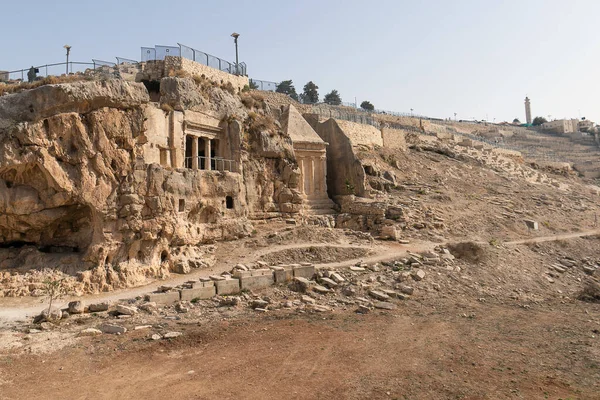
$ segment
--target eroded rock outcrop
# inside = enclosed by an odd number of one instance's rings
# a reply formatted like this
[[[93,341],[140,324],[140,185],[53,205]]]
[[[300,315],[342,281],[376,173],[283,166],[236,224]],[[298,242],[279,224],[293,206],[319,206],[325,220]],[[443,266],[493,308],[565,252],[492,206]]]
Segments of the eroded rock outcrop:
[[[247,236],[252,232],[251,217],[293,212],[294,208],[280,206],[296,201],[283,195],[296,187],[298,174],[291,143],[271,117],[268,108],[246,109],[238,94],[188,78],[162,78],[160,103],[152,103],[145,85],[121,80],[92,81],[47,86],[0,98],[0,295],[40,294],[43,268],[68,274],[69,288],[75,292],[95,292],[141,284],[148,278],[164,277],[171,272],[185,273],[212,263],[210,243]],[[190,156],[190,134],[208,132],[214,147],[203,170],[198,169]]]

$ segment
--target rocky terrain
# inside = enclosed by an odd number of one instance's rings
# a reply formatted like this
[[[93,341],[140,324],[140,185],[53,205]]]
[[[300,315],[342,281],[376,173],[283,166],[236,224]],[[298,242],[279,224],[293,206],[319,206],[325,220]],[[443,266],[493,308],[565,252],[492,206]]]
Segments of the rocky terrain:
[[[281,133],[276,111],[259,94],[233,93],[225,87],[184,76],[164,78],[159,102],[152,103],[145,85],[119,81],[93,81],[47,86],[0,98],[0,398],[162,398],[264,398],[265,390],[284,398],[511,399],[600,399],[600,229],[597,218],[600,190],[594,181],[537,164],[512,153],[434,136],[435,126],[423,134],[407,133],[405,150],[361,145],[354,150],[364,172],[366,196],[344,195],[335,214],[314,216],[285,211],[296,193],[297,178],[291,145]],[[208,110],[239,134],[243,172],[240,187],[244,187],[239,214],[221,214],[211,194],[181,217],[175,199],[185,198],[187,204],[209,192],[189,188],[193,172],[142,164],[145,132],[144,107]],[[211,223],[194,218],[211,207],[217,210]],[[214,185],[239,185],[225,175]],[[253,277],[261,285],[245,287],[244,279]],[[236,289],[228,294],[217,293],[231,282]]]

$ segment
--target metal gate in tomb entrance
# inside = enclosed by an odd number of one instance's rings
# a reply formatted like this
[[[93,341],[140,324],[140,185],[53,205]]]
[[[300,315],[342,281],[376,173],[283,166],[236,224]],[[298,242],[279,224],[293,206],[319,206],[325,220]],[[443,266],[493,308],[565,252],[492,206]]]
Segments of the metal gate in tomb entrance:
[[[304,199],[304,204],[303,211],[308,214],[330,214],[335,213],[333,201],[328,197],[326,179],[327,174],[326,151],[327,143],[323,141],[294,106],[290,105],[283,109],[281,120],[281,124],[284,131],[292,140],[294,151],[299,167],[301,174],[299,189]]]
[[[185,167],[190,169],[199,170],[211,170],[237,172],[236,162],[230,159],[226,159],[220,155],[223,152],[220,136],[224,133],[222,128],[192,122],[185,120],[183,127],[185,138]]]

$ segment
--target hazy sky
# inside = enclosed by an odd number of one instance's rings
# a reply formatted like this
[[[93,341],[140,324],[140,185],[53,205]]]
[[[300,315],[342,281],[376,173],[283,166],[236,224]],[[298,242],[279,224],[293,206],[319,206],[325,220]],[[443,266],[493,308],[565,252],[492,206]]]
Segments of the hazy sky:
[[[250,78],[276,81],[292,78],[299,92],[309,79],[318,84],[321,96],[334,88],[341,93],[343,101],[370,100],[377,108],[406,112],[413,108],[415,113],[444,118],[453,116],[501,121],[516,118],[525,119],[523,101],[527,94],[532,100],[532,114],[555,118],[585,116],[600,123],[598,92],[600,80],[600,30],[597,21],[600,10],[600,0],[589,0],[365,1],[346,0],[260,1],[211,0],[153,1],[30,0],[25,2],[3,1],[0,31],[5,50],[0,57],[0,69],[11,70],[64,60],[64,43],[72,46],[71,61],[89,61],[93,58],[114,61],[115,56],[140,59],[140,46],[184,44],[229,60],[235,60],[232,32],[239,32],[240,60],[247,62]]]

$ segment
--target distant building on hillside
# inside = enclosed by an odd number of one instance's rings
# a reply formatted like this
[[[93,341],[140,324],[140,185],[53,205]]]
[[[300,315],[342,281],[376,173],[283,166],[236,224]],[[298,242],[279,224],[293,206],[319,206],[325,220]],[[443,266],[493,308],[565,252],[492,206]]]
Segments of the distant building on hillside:
[[[547,122],[542,124],[541,128],[545,130],[563,134],[579,132],[588,132],[592,131],[595,125],[592,121],[584,119],[581,120],[577,119],[561,119]]]
[[[4,71],[0,70],[0,82],[7,81],[9,80],[9,75],[8,71]]]
[[[569,119],[561,119],[559,120],[549,121],[542,124],[541,127],[544,130],[562,134],[577,132],[577,126],[573,124],[573,120]]]
[[[525,99],[525,107],[526,119],[526,123],[527,125],[531,125],[532,123],[531,111],[530,100],[527,96]]]

